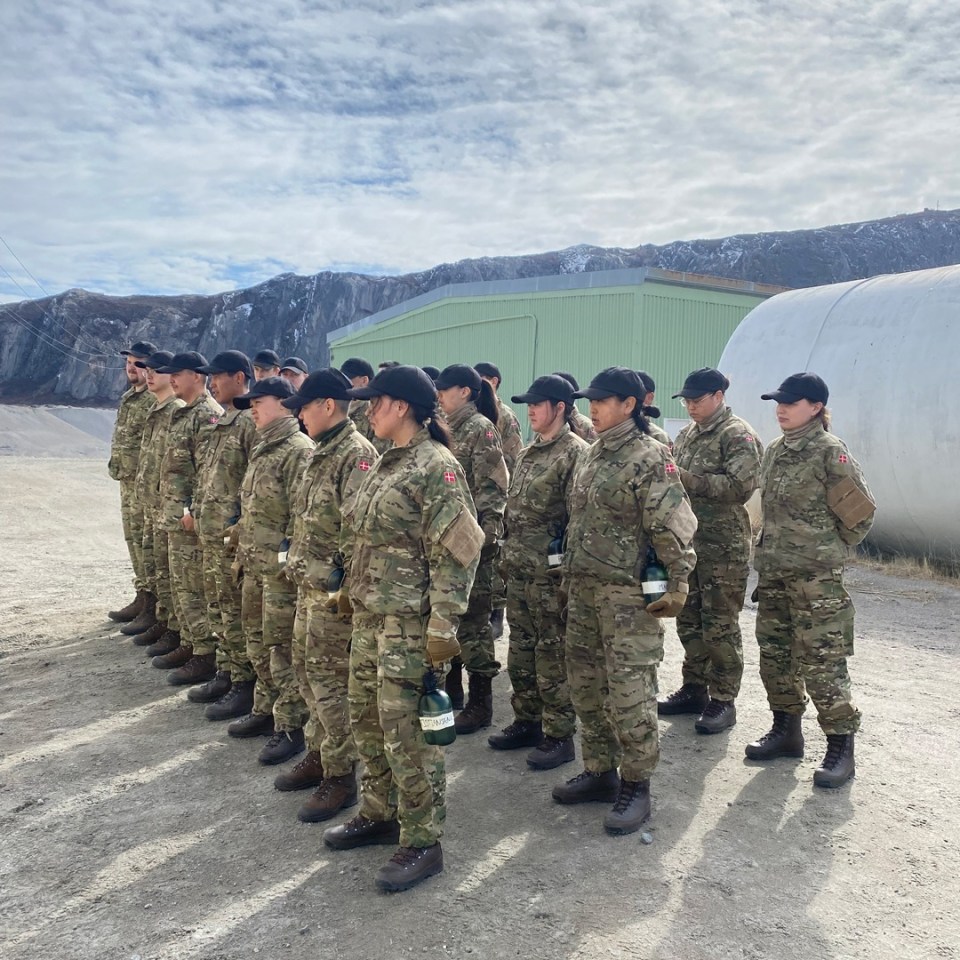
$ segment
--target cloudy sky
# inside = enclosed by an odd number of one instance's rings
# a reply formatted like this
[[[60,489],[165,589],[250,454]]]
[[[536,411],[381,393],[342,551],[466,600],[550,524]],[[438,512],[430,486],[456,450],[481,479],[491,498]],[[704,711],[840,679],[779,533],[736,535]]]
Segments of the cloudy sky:
[[[50,294],[72,286],[118,293],[212,292],[247,285],[284,271],[357,270],[374,273],[407,272],[466,257],[537,252],[583,243],[624,246],[852,221],[935,207],[960,208],[960,7],[923,0],[576,0],[318,0],[6,0],[0,48],[1,167],[0,300],[42,295],[13,254]]]

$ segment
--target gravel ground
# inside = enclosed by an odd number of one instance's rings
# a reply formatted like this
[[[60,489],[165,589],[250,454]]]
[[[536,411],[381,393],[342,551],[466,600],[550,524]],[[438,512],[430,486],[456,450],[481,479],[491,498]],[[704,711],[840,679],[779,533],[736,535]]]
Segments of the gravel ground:
[[[0,957],[18,958],[201,958],[205,960],[429,957],[730,959],[960,957],[958,794],[958,631],[960,591],[950,586],[853,568],[849,580],[858,611],[858,649],[851,668],[863,717],[856,781],[837,792],[814,791],[810,780],[825,742],[810,712],[804,720],[808,757],[764,766],[744,763],[743,745],[766,730],[769,718],[758,676],[752,605],[743,614],[747,669],[736,728],[713,738],[696,736],[689,717],[662,723],[662,762],[653,785],[654,815],[646,835],[612,838],[601,831],[602,806],[563,808],[549,799],[554,783],[579,771],[579,764],[546,773],[529,772],[520,754],[493,753],[483,734],[461,739],[448,749],[449,800],[444,874],[403,895],[379,895],[371,882],[388,849],[332,852],[321,844],[321,825],[300,825],[294,816],[303,796],[274,791],[273,771],[256,765],[259,742],[231,741],[223,725],[210,723],[105,618],[105,610],[129,599],[129,571],[120,530],[117,490],[101,461],[0,457],[0,809]],[[670,627],[660,686],[670,690],[679,682],[680,646]],[[509,720],[509,683],[505,673],[495,682],[497,721]]]

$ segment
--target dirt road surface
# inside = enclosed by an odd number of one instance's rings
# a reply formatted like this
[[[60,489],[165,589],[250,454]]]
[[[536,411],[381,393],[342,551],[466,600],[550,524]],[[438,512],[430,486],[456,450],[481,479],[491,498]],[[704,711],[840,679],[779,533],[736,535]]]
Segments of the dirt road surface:
[[[580,771],[579,764],[546,773],[528,772],[521,753],[503,755],[486,748],[486,733],[460,739],[447,752],[449,799],[444,874],[405,894],[379,895],[371,881],[388,848],[335,853],[322,846],[320,825],[299,825],[294,815],[304,795],[279,794],[254,758],[261,742],[233,741],[106,621],[104,611],[129,599],[129,570],[120,531],[117,489],[101,460],[34,460],[11,455],[0,463],[0,958],[200,960],[439,957],[669,960],[898,958],[904,960],[960,957],[960,833],[958,827],[960,699],[960,590],[854,569],[849,577],[858,612],[858,646],[851,668],[865,724],[857,742],[858,776],[849,787],[833,792],[815,791],[810,781],[825,742],[809,710],[804,722],[808,756],[763,766],[744,763],[743,745],[766,730],[769,719],[757,671],[753,608],[743,614],[747,669],[736,728],[713,738],[694,735],[691,717],[662,723],[662,761],[654,783],[654,816],[646,836],[608,837],[601,831],[602,806],[560,807],[549,798],[553,784]],[[670,627],[660,687],[671,690],[679,680],[680,646]],[[509,720],[509,681],[504,673],[495,681],[497,720]]]

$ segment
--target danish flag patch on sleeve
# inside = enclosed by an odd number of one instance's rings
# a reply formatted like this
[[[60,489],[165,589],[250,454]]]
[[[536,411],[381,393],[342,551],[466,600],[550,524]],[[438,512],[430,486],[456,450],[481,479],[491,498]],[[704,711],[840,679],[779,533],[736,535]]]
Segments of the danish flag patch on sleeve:
[[[840,454],[838,460],[839,463],[844,464],[848,463],[848,456],[845,454]]]
[[[677,473],[677,469],[676,465],[672,462],[667,462],[665,465],[665,470],[668,475],[672,475]]]
[[[362,471],[365,472],[370,470],[371,466],[370,462],[365,459],[360,459],[357,464],[357,468]]]
[[[444,481],[449,484],[454,484],[456,481],[456,474],[452,471],[445,471],[443,475]]]

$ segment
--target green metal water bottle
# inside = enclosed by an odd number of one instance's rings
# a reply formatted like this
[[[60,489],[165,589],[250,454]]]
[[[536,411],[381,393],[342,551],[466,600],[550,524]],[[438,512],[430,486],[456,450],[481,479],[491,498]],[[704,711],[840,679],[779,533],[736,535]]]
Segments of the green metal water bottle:
[[[643,570],[641,587],[644,598],[648,605],[662,598],[668,591],[669,574],[657,556],[652,546],[648,546],[646,564]]]
[[[423,678],[425,690],[419,701],[419,719],[426,743],[430,745],[447,746],[456,739],[453,710],[451,699],[444,690],[438,689],[436,677],[432,671],[428,671]]]

